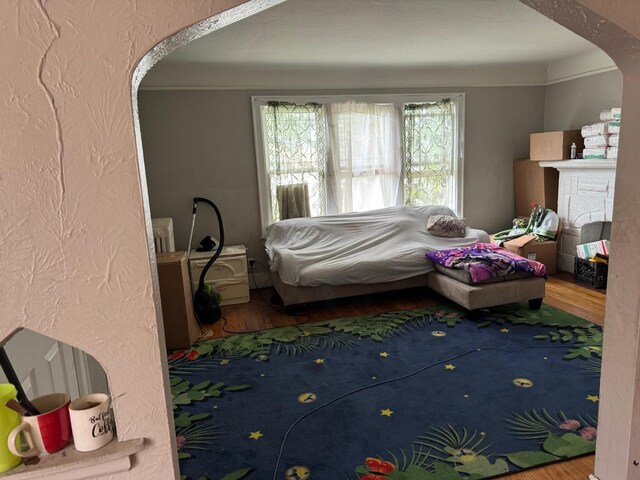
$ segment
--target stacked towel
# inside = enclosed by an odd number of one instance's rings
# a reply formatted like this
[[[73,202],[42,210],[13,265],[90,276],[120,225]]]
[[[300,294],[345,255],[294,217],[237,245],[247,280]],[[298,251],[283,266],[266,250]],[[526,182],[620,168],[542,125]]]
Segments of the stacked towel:
[[[600,122],[582,127],[581,132],[584,139],[583,159],[617,159],[618,146],[621,117],[621,108],[611,108],[600,113]]]
[[[621,108],[612,108],[608,110],[603,110],[600,114],[600,120],[603,121],[620,120],[621,118]]]

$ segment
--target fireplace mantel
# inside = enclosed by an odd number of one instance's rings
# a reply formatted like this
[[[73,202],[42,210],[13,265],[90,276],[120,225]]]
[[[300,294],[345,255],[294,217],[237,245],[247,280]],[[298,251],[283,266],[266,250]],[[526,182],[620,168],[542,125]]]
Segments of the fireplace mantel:
[[[617,162],[615,159],[577,159],[573,160],[551,161],[543,161],[539,162],[541,167],[548,167],[555,168],[560,171],[565,170],[583,170],[587,171],[598,170],[610,170],[615,171]]]
[[[558,268],[564,271],[573,272],[576,252],[576,245],[582,243],[581,238],[582,227],[588,224],[596,222],[611,222],[612,216],[615,182],[616,160],[608,159],[577,159],[573,160],[538,162],[542,168],[556,168],[559,172],[558,205],[558,214],[564,224],[558,247]]]

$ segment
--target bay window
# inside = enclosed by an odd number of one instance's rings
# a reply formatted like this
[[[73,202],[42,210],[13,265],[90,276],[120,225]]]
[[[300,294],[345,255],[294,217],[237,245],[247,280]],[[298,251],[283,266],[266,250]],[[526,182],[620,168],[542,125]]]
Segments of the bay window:
[[[368,210],[403,204],[412,205],[440,204],[449,206],[461,216],[462,194],[462,128],[464,95],[411,95],[284,97],[253,97],[254,121],[262,228],[278,220],[303,216],[316,216]]]

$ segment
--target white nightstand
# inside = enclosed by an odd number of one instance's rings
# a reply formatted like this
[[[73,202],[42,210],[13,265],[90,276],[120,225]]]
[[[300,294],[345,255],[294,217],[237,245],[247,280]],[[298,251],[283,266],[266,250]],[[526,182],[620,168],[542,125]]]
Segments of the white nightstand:
[[[209,270],[205,278],[205,282],[220,291],[222,297],[221,306],[249,302],[248,263],[247,265],[246,247],[242,245],[224,246],[221,254]],[[192,292],[196,291],[201,273],[208,261],[214,254],[216,250],[209,252],[200,252],[192,251],[189,262]]]

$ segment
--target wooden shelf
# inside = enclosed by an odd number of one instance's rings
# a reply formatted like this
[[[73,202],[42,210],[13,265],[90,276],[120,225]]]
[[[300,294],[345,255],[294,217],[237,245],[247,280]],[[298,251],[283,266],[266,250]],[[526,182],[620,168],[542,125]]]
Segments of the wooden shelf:
[[[131,460],[130,456],[144,449],[144,439],[135,439],[121,442],[115,440],[98,450],[91,452],[77,452],[72,443],[61,451],[52,455],[37,457],[35,462],[31,459],[13,469],[1,474],[0,478],[6,478],[14,480],[40,479],[46,477],[50,479],[70,480],[91,479],[101,476],[129,470],[131,466]]]

